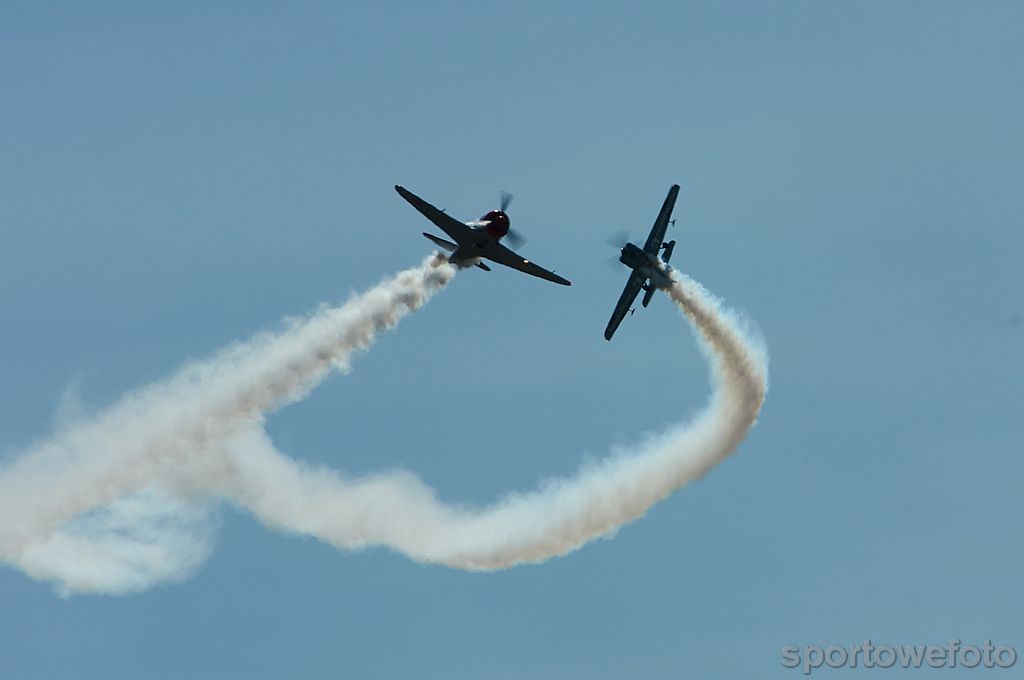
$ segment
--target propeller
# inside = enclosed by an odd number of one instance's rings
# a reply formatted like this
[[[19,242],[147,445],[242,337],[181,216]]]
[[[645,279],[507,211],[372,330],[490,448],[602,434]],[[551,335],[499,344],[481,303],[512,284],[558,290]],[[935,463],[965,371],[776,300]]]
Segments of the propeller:
[[[621,230],[611,234],[606,240],[609,245],[621,250],[630,240],[630,233],[626,230]]]
[[[620,252],[630,240],[630,233],[626,230],[621,230],[613,233],[606,238],[606,243],[614,248]],[[618,254],[607,257],[605,261],[606,266],[610,269],[618,271],[620,268],[621,262]]]
[[[520,233],[510,228],[504,238],[505,241],[514,249],[519,249],[525,244],[526,240]]]
[[[524,236],[510,227],[504,238],[504,239],[513,249],[517,249],[521,247],[525,244],[526,240]],[[502,189],[500,196],[500,210],[504,213],[515,196],[509,192]]]

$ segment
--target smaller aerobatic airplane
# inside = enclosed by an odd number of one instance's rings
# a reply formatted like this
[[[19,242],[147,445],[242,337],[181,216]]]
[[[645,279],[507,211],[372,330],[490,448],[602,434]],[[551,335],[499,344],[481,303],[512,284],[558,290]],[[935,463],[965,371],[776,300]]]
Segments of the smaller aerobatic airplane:
[[[632,271],[604,333],[605,340],[610,340],[627,312],[632,312],[631,306],[640,290],[646,290],[642,303],[644,309],[648,306],[656,290],[660,288],[669,288],[671,284],[669,261],[675,245],[675,240],[663,242],[680,186],[672,185],[654,225],[642,249],[632,243],[627,242],[621,249],[619,261],[630,267]],[[658,257],[663,249],[665,254]]]
[[[523,239],[510,229],[510,221],[505,211],[511,198],[511,194],[503,193],[500,209],[490,211],[474,222],[462,223],[401,186],[395,185],[396,191],[417,210],[455,241],[454,243],[425,232],[424,236],[440,247],[450,252],[449,262],[461,267],[476,266],[486,271],[491,269],[479,260],[486,259],[514,268],[537,277],[563,285],[570,286],[571,282],[527,260],[500,243],[501,239],[507,236],[513,243],[521,243]]]

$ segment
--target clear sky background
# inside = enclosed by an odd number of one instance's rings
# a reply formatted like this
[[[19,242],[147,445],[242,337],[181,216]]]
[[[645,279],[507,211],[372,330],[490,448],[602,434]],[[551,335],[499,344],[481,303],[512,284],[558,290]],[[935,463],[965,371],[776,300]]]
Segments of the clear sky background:
[[[625,321],[611,344],[601,335],[628,271],[608,267],[608,235],[624,227],[643,240],[671,183],[680,183],[673,262],[757,322],[770,348],[771,387],[761,420],[735,457],[616,534],[548,564],[480,575],[420,565],[382,549],[352,554],[265,529],[247,515],[223,507],[217,549],[192,579],[132,597],[61,597],[10,568],[0,569],[0,676],[7,678],[449,678],[799,678],[779,665],[783,644],[998,642],[1024,650],[1021,520],[1024,426],[1024,228],[1024,6],[1015,2],[547,3],[99,4],[5,2],[0,9],[0,446],[7,457],[49,434],[60,409],[100,410],[127,390],[171,374],[179,366],[420,261],[430,246],[419,234],[429,225],[392,191],[399,182],[466,221],[495,208],[501,188],[515,193],[511,224],[530,239],[521,253],[575,281],[566,289],[504,269],[468,272],[338,377],[268,421],[276,445],[291,456],[359,474],[400,466],[415,471],[448,501],[483,503],[559,474],[693,414],[708,398],[707,368],[683,319],[663,295]]]

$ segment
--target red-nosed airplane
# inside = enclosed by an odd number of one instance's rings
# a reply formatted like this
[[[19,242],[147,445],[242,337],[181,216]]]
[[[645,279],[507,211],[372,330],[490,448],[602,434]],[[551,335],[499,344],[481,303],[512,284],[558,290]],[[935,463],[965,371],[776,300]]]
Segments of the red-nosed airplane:
[[[396,191],[417,210],[455,241],[454,243],[425,232],[423,236],[450,253],[449,262],[460,267],[476,266],[486,271],[491,269],[479,260],[486,259],[514,268],[537,277],[563,285],[570,286],[571,282],[525,259],[500,243],[501,239],[507,236],[511,242],[521,244],[524,239],[510,229],[510,220],[505,211],[511,198],[511,194],[503,193],[500,209],[489,211],[477,221],[464,223],[452,217],[401,186],[395,185]]]

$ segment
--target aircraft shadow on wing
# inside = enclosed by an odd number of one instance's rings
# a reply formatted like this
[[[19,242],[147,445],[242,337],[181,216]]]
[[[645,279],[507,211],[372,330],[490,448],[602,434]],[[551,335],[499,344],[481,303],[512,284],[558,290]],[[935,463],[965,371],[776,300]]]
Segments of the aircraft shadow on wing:
[[[501,243],[504,237],[517,248],[524,240],[510,228],[510,221],[506,211],[511,195],[503,192],[500,208],[488,212],[477,221],[464,223],[447,214],[401,186],[396,185],[395,189],[402,197],[449,237],[452,242],[423,231],[424,236],[441,248],[451,253],[448,258],[451,263],[461,267],[476,266],[486,271],[491,269],[480,260],[486,259],[565,286],[571,285],[570,281],[522,257]]]
[[[644,309],[648,306],[656,290],[660,288],[664,289],[671,286],[669,261],[675,245],[675,241],[664,242],[664,238],[670,220],[679,190],[679,185],[672,185],[643,248],[628,242],[620,249],[619,261],[626,265],[632,270],[607,326],[604,333],[605,340],[610,340],[627,312],[635,311],[632,307],[634,301],[641,288],[646,292],[641,302]]]

